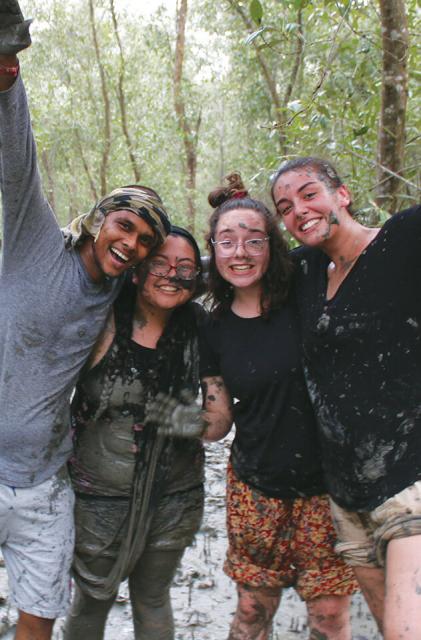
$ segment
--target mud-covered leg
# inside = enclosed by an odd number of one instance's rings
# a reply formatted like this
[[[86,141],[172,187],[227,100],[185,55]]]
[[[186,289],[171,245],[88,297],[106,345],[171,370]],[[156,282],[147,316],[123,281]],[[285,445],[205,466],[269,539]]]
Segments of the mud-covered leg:
[[[385,587],[385,574],[382,568],[358,566],[354,566],[353,569],[362,592],[372,614],[375,619],[380,632],[382,632],[383,626]]]
[[[237,585],[238,602],[237,607],[230,629],[228,640],[267,640],[271,631],[273,619],[279,605],[281,597],[281,589],[271,588],[263,588],[255,589],[242,585]]]
[[[386,589],[384,615],[384,640],[418,640],[421,636],[421,535],[415,535],[409,537],[394,539],[388,543],[386,559]]]
[[[307,602],[308,620],[310,634],[309,636],[310,640],[351,640],[350,607],[351,596],[333,596],[321,596]]]
[[[166,551],[162,550],[146,550],[137,564],[129,579],[130,595],[132,606],[136,640],[174,640],[174,624],[170,596],[170,587],[177,567],[185,550]]]
[[[75,584],[75,591],[70,612],[67,616],[64,633],[64,640],[80,640],[84,639],[95,640],[102,640],[104,636],[104,631],[108,613],[116,597],[106,600],[97,600],[83,593],[79,587]]]

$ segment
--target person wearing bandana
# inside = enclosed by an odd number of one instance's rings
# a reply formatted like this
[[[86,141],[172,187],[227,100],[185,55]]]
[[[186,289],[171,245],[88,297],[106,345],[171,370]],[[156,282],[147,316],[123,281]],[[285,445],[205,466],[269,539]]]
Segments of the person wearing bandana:
[[[102,640],[108,613],[115,600],[121,580],[128,578],[136,639],[174,640],[174,627],[170,598],[170,588],[176,569],[185,549],[192,541],[201,521],[203,509],[204,452],[200,437],[204,434],[206,417],[196,400],[199,388],[198,326],[206,314],[203,308],[192,300],[203,288],[199,247],[188,231],[174,225],[165,243],[153,252],[137,269],[133,284],[126,285],[114,305],[112,316],[80,378],[72,405],[75,450],[70,463],[71,476],[76,495],[76,540],[73,572],[76,584],[72,608],[67,620],[64,636],[65,640],[77,640],[85,635],[91,640]],[[171,423],[179,423],[178,437],[168,437],[165,424],[158,420],[158,429],[151,419],[152,409],[156,402],[167,407],[171,413]]]
[[[24,20],[16,0],[0,0],[0,180],[3,214],[3,240],[0,289],[0,543],[9,578],[10,601],[19,609],[16,640],[50,639],[55,617],[65,614],[69,597],[69,576],[74,540],[73,511],[74,497],[67,474],[66,464],[72,449],[70,433],[70,398],[79,373],[104,325],[109,309],[119,292],[123,274],[164,241],[169,229],[167,214],[158,194],[150,188],[133,186],[116,189],[62,232],[42,191],[27,101],[16,54],[30,45],[29,20]]]

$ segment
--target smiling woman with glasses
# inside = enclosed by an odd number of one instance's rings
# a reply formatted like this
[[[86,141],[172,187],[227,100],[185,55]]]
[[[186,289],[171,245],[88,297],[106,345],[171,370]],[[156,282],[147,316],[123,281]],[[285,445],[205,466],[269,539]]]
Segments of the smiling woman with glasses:
[[[356,589],[352,571],[336,556],[333,545],[335,536],[323,479],[316,426],[301,367],[294,311],[289,299],[291,267],[286,244],[282,237],[277,220],[264,204],[249,197],[237,173],[228,176],[228,185],[210,194],[209,203],[217,208],[211,213],[208,246],[210,252],[209,282],[212,317],[202,334],[201,355],[201,374],[206,402],[211,402],[212,388],[223,388],[233,412],[236,427],[227,474],[227,521],[229,546],[224,569],[237,584],[238,602],[229,637],[267,640],[283,588],[293,586],[306,603],[309,616],[310,637],[322,637],[331,640],[350,640],[349,597]],[[207,438],[216,440],[226,435],[227,431],[207,429]]]
[[[204,313],[203,308],[191,300],[200,293],[201,279],[200,251],[189,231],[173,225],[167,239],[136,272],[132,283],[127,283],[114,306],[112,316],[78,384],[72,407],[72,419],[74,430],[74,454],[69,465],[76,494],[75,516],[76,534],[74,563],[75,593],[71,612],[67,620],[64,640],[102,640],[109,610],[114,602],[121,581],[128,576],[136,639],[174,640],[174,627],[169,590],[178,564],[186,547],[191,543],[201,521],[203,505],[203,447],[199,438],[205,427],[200,404],[196,402],[199,389],[198,344],[198,325]],[[178,414],[184,409],[182,425],[184,438],[167,438],[159,420],[150,422],[150,405],[163,394],[177,406]],[[191,430],[187,431],[186,413],[192,416],[192,407],[185,406],[184,401],[188,392],[194,410]]]

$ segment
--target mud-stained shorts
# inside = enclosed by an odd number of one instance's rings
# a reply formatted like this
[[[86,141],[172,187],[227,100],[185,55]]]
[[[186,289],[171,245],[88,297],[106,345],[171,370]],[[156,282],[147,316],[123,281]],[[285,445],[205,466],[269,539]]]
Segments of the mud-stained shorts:
[[[108,561],[117,558],[122,540],[126,534],[126,520],[129,504],[129,499],[109,498],[100,498],[77,495],[75,509],[76,539],[75,552],[92,570],[94,560],[98,567],[101,563],[102,558],[108,567]],[[194,537],[200,526],[203,515],[204,490],[202,485],[191,489],[170,494],[161,497],[152,519],[145,546],[145,552],[154,550],[171,551],[183,550],[192,543]],[[83,581],[81,577],[77,576],[80,585]]]
[[[336,551],[341,554],[345,561],[351,566],[384,567],[388,541],[393,539],[421,535],[421,480],[415,483],[390,498],[370,512],[352,512],[344,509],[331,500],[332,517],[338,536]]]
[[[74,540],[74,527],[73,516],[74,494],[65,468],[51,478],[39,485],[29,488],[15,488],[5,485],[0,485],[0,542],[9,580],[9,598],[12,604],[22,611],[39,617],[51,619],[64,615],[68,609],[70,597],[70,568],[73,556]]]
[[[358,587],[351,570],[334,551],[336,537],[330,514],[328,496],[316,496],[309,498],[285,499],[270,498],[237,479],[230,464],[227,473],[227,521],[229,544],[224,570],[235,582],[253,587],[284,588],[293,587],[305,602],[324,595],[348,595],[357,591]]]

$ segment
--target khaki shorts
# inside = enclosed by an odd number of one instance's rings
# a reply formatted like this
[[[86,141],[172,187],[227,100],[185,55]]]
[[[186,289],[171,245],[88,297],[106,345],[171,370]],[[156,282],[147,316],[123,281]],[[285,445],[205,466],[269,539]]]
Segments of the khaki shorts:
[[[0,543],[9,580],[9,598],[12,604],[22,611],[42,618],[53,619],[66,613],[70,598],[70,568],[73,556],[74,540],[74,522],[73,517],[74,495],[67,474],[68,470],[64,469],[51,478],[37,486],[28,488],[15,488],[5,485],[0,485]]]
[[[341,554],[345,561],[352,566],[383,567],[385,563],[387,545],[389,540],[417,535],[421,535],[421,480],[390,498],[370,512],[353,512],[344,510],[331,499],[331,507],[334,524],[337,532],[339,541],[336,546],[336,551]]]
[[[235,582],[253,587],[284,588],[293,587],[304,601],[308,601],[320,596],[335,595],[349,595],[358,590],[352,571],[334,551],[336,537],[330,514],[329,499],[325,496],[314,496],[309,498],[281,499],[267,497],[236,478],[230,465],[228,471],[227,502],[227,519],[229,546],[224,570]]]

